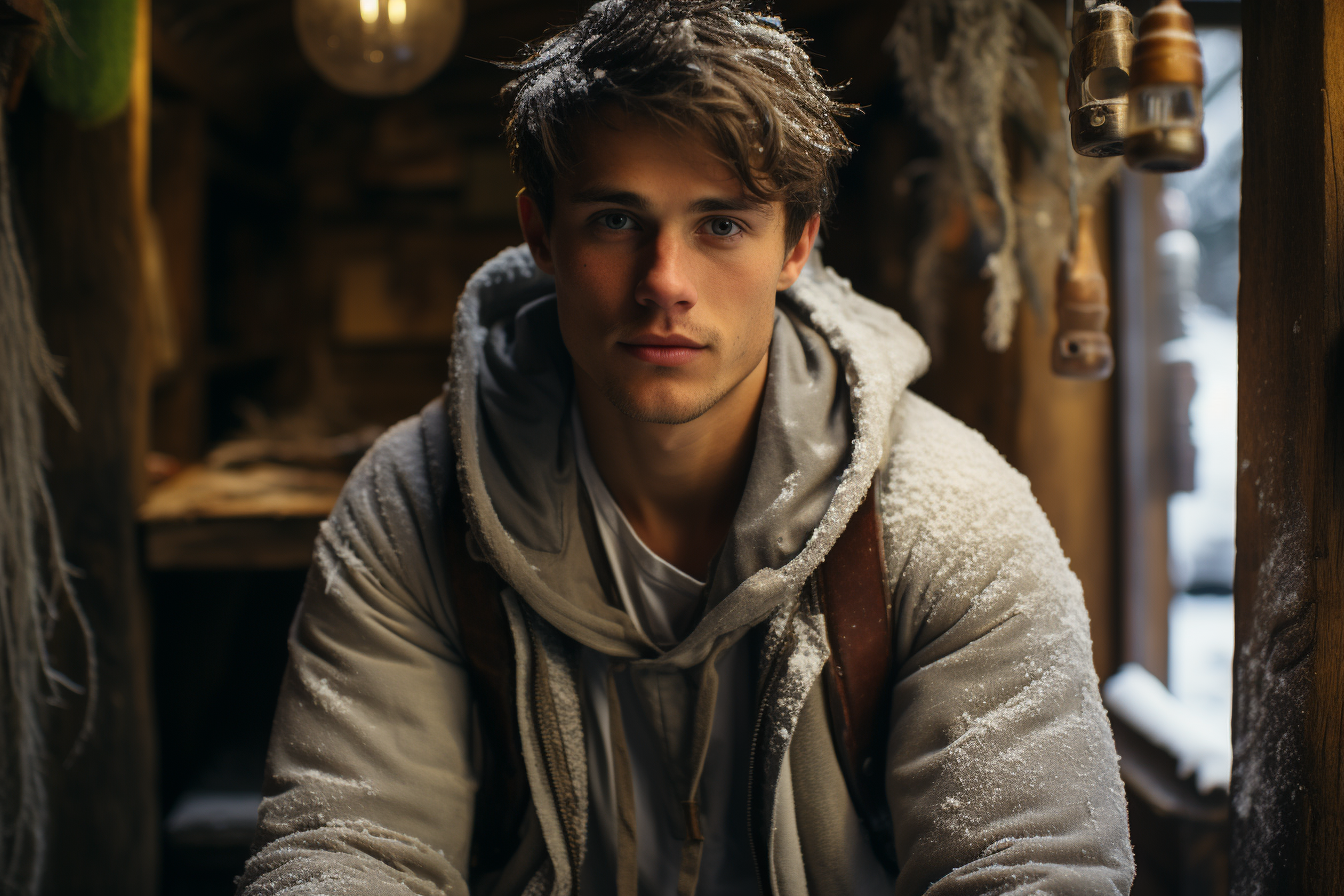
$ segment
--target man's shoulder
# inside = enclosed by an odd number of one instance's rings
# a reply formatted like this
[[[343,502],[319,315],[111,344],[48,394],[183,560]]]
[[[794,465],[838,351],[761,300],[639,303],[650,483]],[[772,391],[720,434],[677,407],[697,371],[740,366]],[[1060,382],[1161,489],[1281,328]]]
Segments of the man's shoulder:
[[[324,599],[305,598],[305,612],[326,613],[315,608],[329,597],[328,606],[340,606],[339,613],[362,613],[372,607],[376,613],[393,614],[409,611],[431,620],[444,632],[453,630],[443,605],[446,588],[443,564],[443,511],[445,483],[451,481],[447,431],[440,402],[435,401],[417,415],[395,424],[376,441],[351,473],[332,512],[322,524],[314,549],[314,571],[324,584],[317,592]]]
[[[430,402],[417,414],[392,425],[369,449],[348,478],[330,522],[358,523],[361,529],[376,528],[397,531],[414,522],[417,528],[437,523],[447,487],[454,473],[451,448],[442,397]]]
[[[888,460],[889,473],[902,478],[908,487],[937,488],[955,491],[965,488],[1004,487],[1025,487],[1027,481],[981,433],[925,398],[907,390],[896,403],[892,416],[891,448]]]
[[[1034,497],[1029,482],[977,431],[920,396],[907,392],[897,403],[892,419],[891,446],[884,468],[882,506],[885,525],[907,538],[937,545],[944,549],[974,552],[979,546],[1036,543],[1057,553],[1059,542]]]
[[[941,638],[942,651],[962,646],[1013,617],[1018,621],[1000,632],[1015,651],[1032,652],[1055,636],[1068,637],[1068,650],[1085,659],[1088,651],[1088,622],[1080,583],[1070,568],[1054,530],[1031,492],[1030,484],[979,433],[916,395],[901,398],[894,442],[887,462],[880,499],[889,582],[901,607],[898,643],[903,657]]]

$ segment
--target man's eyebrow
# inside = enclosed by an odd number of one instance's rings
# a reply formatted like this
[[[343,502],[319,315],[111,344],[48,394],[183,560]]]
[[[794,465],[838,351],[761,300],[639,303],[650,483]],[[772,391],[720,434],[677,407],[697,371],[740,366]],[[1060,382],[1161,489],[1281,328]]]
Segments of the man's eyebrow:
[[[570,199],[577,204],[595,203],[621,205],[645,212],[649,206],[648,200],[634,192],[611,189],[603,186],[598,186],[577,191]]]
[[[648,211],[649,201],[639,194],[599,185],[577,191],[570,200],[577,204],[607,204],[624,206],[640,211]],[[726,197],[705,197],[690,204],[689,210],[696,213],[727,211],[742,211],[758,213],[769,217],[773,214],[770,204],[748,198]]]
[[[769,217],[774,214],[769,203],[745,198],[708,197],[697,201],[691,204],[690,210],[694,212],[739,211],[753,212]]]

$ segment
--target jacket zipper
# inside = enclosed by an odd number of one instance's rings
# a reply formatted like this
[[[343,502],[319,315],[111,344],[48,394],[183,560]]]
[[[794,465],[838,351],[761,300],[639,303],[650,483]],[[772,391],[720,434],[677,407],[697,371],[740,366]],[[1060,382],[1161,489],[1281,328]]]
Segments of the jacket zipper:
[[[755,803],[755,781],[757,774],[759,741],[766,712],[766,701],[763,694],[758,696],[758,703],[750,748],[747,787],[748,792],[747,817],[750,850],[761,893],[772,894],[773,890],[770,881],[769,869],[763,866],[757,845],[756,828],[753,807]],[[763,681],[762,691],[777,679],[780,663],[790,655],[796,640],[793,624],[798,606],[794,606],[785,623],[786,631],[779,649]]]
[[[570,870],[571,892],[577,892],[579,868],[577,864],[580,846],[575,842],[574,833],[562,807],[562,787],[568,785],[572,791],[572,780],[563,783],[559,781],[558,762],[553,753],[555,748],[564,749],[560,744],[551,745],[542,733],[544,722],[540,715],[540,698],[534,693],[530,701],[533,727],[542,758],[548,785],[556,815],[566,846],[567,860]],[[532,638],[534,688],[542,685],[537,679],[537,670],[543,660],[541,646]]]

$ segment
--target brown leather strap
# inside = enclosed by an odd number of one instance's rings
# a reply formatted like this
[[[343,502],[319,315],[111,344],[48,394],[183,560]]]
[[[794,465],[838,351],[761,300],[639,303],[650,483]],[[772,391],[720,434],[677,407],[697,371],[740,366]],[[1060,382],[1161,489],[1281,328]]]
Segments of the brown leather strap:
[[[831,655],[823,673],[833,734],[850,793],[876,844],[889,842],[882,772],[889,709],[891,670],[891,622],[880,518],[876,510],[876,481],[813,578],[825,619]]]
[[[504,866],[519,843],[519,829],[530,800],[516,712],[516,670],[512,635],[500,596],[501,582],[490,564],[473,558],[467,549],[468,529],[455,482],[445,502],[444,521],[446,556],[459,637],[467,661],[472,692],[481,730],[485,763],[477,796],[471,860],[473,877]]]

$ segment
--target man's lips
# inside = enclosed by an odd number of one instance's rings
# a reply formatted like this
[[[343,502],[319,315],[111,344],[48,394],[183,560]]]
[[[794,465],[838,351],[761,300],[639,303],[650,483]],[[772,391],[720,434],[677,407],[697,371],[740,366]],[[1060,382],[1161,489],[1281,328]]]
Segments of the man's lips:
[[[639,360],[659,366],[680,366],[691,362],[708,348],[690,338],[676,334],[664,336],[651,334],[638,336],[618,343],[621,347]]]

